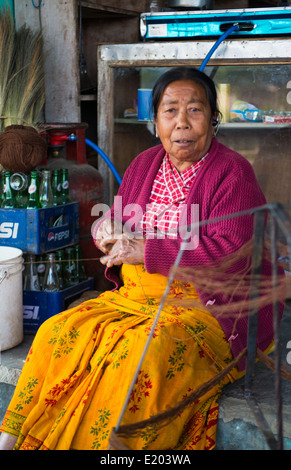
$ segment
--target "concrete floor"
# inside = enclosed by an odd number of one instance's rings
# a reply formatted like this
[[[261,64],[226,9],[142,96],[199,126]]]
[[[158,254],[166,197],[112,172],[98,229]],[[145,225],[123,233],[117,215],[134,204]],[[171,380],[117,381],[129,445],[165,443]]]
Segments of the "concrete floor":
[[[269,449],[264,436],[258,427],[252,411],[250,409],[244,397],[244,377],[236,382],[226,387],[219,401],[220,406],[218,427],[217,434],[217,450],[267,450]],[[253,389],[254,395],[276,439],[277,437],[277,419],[276,408],[275,377],[273,372],[261,363],[257,363]],[[283,443],[284,449],[291,450],[291,382],[284,379],[281,380],[282,390]],[[287,344],[291,339],[291,304],[289,303],[285,310],[282,321],[280,331],[281,362],[289,367],[291,373],[291,364],[287,362],[287,354],[290,352],[291,348],[287,348]]]

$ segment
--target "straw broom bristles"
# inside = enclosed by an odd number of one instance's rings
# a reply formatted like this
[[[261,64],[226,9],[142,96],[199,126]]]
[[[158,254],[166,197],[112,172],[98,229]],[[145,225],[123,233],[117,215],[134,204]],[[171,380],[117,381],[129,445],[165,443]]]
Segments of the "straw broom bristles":
[[[25,26],[16,31],[14,30],[14,26],[12,21],[7,13],[0,18],[0,21],[8,25],[8,31],[5,38],[6,43],[0,44],[4,62],[9,51],[5,52],[5,46],[9,48],[11,63],[6,75],[5,89],[1,89],[0,98],[3,102],[3,106],[0,110],[1,114],[1,129],[12,124],[24,124],[36,127],[39,120],[40,113],[45,101],[45,84],[44,69],[42,55],[42,36],[41,32],[33,33]],[[2,29],[1,23],[0,28]]]
[[[8,86],[11,75],[15,57],[15,31],[10,11],[4,9],[0,17],[0,67],[1,71],[0,76],[0,116],[3,116],[8,92]],[[2,118],[0,121],[0,132],[4,127]]]
[[[45,102],[45,80],[44,67],[42,55],[42,35],[39,33],[34,36],[34,44],[32,58],[28,72],[28,76],[29,80],[27,88],[31,90],[31,96],[26,105],[26,111],[25,116],[27,121],[31,123],[31,125],[36,125],[39,119],[41,111]]]
[[[16,48],[14,73],[9,84],[8,94],[5,109],[5,115],[11,117],[5,120],[5,126],[13,124],[22,124],[18,120],[12,117],[13,116],[23,119],[26,125],[35,126],[38,121],[40,112],[45,100],[44,95],[44,73],[42,59],[42,38],[40,33],[33,34],[28,28],[22,27],[16,34],[15,42]]]
[[[13,124],[20,124],[19,120],[15,119],[14,116],[23,119],[26,125],[36,125],[39,118],[40,111],[44,103],[44,75],[42,59],[42,38],[40,33],[33,34],[28,28],[22,27],[16,34],[15,42],[16,46],[15,63],[14,72],[10,81],[4,114],[11,117],[5,120],[5,126]]]

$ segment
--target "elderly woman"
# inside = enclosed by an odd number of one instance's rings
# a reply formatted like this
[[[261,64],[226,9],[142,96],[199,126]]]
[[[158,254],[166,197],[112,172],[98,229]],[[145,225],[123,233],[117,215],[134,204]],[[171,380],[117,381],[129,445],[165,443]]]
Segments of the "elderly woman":
[[[115,289],[49,319],[40,327],[28,356],[20,379],[2,425],[2,448],[29,449],[108,449],[108,437],[122,415],[121,424],[129,424],[149,418],[174,406],[204,383],[212,379],[246,347],[247,317],[243,315],[214,315],[207,306],[227,302],[222,294],[214,297],[188,282],[173,280],[169,292],[128,400],[128,393],[168,282],[168,276],[183,243],[184,249],[180,264],[185,267],[208,266],[238,251],[252,238],[253,221],[251,216],[218,219],[215,223],[202,225],[194,237],[184,229],[198,220],[209,220],[262,205],[266,202],[250,164],[241,156],[218,142],[214,136],[219,114],[214,83],[205,74],[193,68],[181,67],[171,69],[159,78],[153,90],[153,102],[156,131],[162,144],[141,153],[128,168],[111,212],[97,222],[92,235],[103,254],[101,261],[106,267],[105,274],[115,285]],[[237,378],[245,366],[242,360],[221,382],[181,412],[165,426],[148,425],[136,436],[122,439],[129,449],[180,449],[185,450],[214,448],[218,409],[217,399],[223,386]],[[272,310],[266,305],[259,314],[258,347],[265,350],[272,341]]]

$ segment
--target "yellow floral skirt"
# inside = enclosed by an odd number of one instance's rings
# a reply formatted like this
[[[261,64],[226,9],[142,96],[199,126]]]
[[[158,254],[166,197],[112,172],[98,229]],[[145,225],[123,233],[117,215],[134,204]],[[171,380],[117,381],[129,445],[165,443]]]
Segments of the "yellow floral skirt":
[[[123,407],[167,283],[167,278],[158,274],[148,274],[143,265],[135,266],[123,265],[121,272],[124,285],[116,292],[107,291],[96,298],[52,317],[42,324],[31,347],[13,397],[4,418],[0,431],[19,437],[15,449],[66,450],[108,450],[110,432],[116,425]],[[125,425],[149,418],[174,406],[201,385],[211,379],[233,359],[229,345],[220,326],[210,313],[204,310],[192,285],[179,281],[173,281],[168,296],[138,375],[120,424]],[[237,370],[235,369],[222,382],[189,406],[165,427],[157,428],[151,426],[141,430],[138,436],[122,439],[128,448],[136,450],[201,450],[214,448],[218,413],[218,398],[223,386],[237,378]]]

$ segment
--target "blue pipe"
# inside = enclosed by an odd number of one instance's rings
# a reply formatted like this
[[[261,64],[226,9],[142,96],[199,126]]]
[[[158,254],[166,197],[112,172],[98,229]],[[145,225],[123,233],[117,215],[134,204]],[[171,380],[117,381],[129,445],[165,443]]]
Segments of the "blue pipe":
[[[108,157],[102,150],[100,147],[99,147],[94,143],[88,139],[85,139],[86,144],[87,144],[93,148],[103,159],[107,164],[111,170],[115,177],[119,185],[121,184],[122,180],[122,179],[116,169],[113,164]]]
[[[239,24],[235,24],[229,28],[226,32],[222,34],[213,46],[206,56],[201,65],[199,69],[200,71],[204,71],[204,69],[212,55],[218,47],[223,40],[230,34],[234,31],[238,31],[240,28],[239,29]]]
[[[34,2],[34,0],[31,0],[33,7],[37,9],[41,7],[42,1],[43,0],[39,0],[39,4],[37,6]]]

